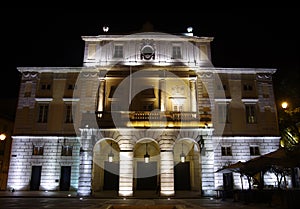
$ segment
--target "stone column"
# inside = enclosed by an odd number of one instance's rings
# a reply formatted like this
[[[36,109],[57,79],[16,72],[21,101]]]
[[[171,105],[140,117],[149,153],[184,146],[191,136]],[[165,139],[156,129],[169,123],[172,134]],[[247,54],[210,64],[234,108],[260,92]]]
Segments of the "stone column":
[[[133,151],[131,150],[121,150],[120,153],[120,161],[119,184],[119,196],[132,196],[133,194]]]
[[[191,107],[191,112],[197,112],[197,108],[196,93],[196,82],[195,78],[192,78],[190,81],[190,91]]]
[[[163,79],[160,79],[159,82],[160,98],[160,110],[163,111],[161,112],[166,111],[166,81],[163,77]]]
[[[160,195],[163,196],[173,196],[175,192],[174,189],[174,164],[173,151],[171,150],[164,150],[166,151],[161,151],[160,155],[161,159],[161,165],[160,163],[161,168],[160,183],[160,189],[161,187]]]
[[[164,139],[161,139],[159,143],[161,148],[160,159],[161,160],[160,165],[160,173],[161,171],[160,178],[160,189],[161,187],[160,195],[163,196],[172,196],[175,194],[174,187],[174,162],[173,145],[172,141],[169,137],[171,136],[163,135]]]
[[[87,196],[91,195],[91,191],[92,173],[93,150],[93,146],[91,142],[92,140],[92,130],[90,129],[82,129],[81,132],[81,138],[80,159],[79,174],[78,189],[77,194],[80,196]]]
[[[105,95],[104,92],[105,80],[104,78],[100,78],[100,83],[98,95],[98,105],[97,110],[98,112],[102,112],[104,110],[103,106],[104,108],[104,99]],[[101,114],[97,115],[100,117],[103,115]]]

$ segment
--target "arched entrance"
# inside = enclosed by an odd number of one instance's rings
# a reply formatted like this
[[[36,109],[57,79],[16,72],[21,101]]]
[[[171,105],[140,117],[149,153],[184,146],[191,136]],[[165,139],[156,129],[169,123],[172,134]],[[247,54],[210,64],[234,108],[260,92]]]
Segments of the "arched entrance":
[[[174,187],[175,191],[200,191],[201,187],[200,156],[199,147],[197,143],[192,139],[180,139],[175,143],[174,148]]]
[[[115,191],[119,191],[119,152],[120,150],[118,144],[114,140],[110,139],[102,139],[97,142],[94,147],[93,154],[93,161],[92,184],[92,188],[93,192],[106,191],[110,190]]]
[[[154,190],[152,191],[158,190],[159,183],[160,179],[159,180],[160,162],[160,150],[158,144],[155,140],[151,139],[143,139],[139,141],[135,144],[134,151],[134,191],[148,190]]]

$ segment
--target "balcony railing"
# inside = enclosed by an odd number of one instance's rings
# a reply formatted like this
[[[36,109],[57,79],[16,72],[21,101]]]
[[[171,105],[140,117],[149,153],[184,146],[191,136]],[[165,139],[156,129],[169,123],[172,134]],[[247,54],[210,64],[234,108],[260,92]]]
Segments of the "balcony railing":
[[[83,116],[83,120],[85,124],[88,124],[88,120],[92,119],[92,117],[96,118],[99,127],[105,128],[112,127],[174,127],[204,127],[211,122],[211,114],[201,114],[194,112],[181,112],[167,111],[163,112],[157,111],[118,111],[114,112],[108,111],[103,111],[101,112],[96,112],[96,115],[90,115],[93,113],[85,113]]]

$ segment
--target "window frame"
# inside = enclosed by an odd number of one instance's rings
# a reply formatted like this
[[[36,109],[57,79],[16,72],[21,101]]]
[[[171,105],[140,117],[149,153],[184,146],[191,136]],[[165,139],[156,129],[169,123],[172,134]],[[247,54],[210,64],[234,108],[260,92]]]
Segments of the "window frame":
[[[121,59],[124,58],[124,45],[122,44],[115,44],[113,50],[113,58],[117,59]]]
[[[73,152],[73,146],[67,145],[62,145],[61,154],[61,156],[72,156]]]
[[[245,107],[246,121],[247,124],[257,124],[257,104],[251,103],[245,103]]]
[[[182,46],[179,44],[173,44],[172,47],[172,59],[182,59]]]
[[[46,123],[48,122],[49,110],[49,103],[38,103],[38,118],[37,122],[40,123]]]
[[[250,155],[251,156],[257,156],[262,155],[260,153],[260,149],[258,145],[253,145],[249,147]]]
[[[64,123],[69,124],[69,123],[73,123],[74,121],[72,110],[73,110],[73,106],[72,104],[68,104],[68,103],[64,105],[65,109],[64,116]]]
[[[44,146],[41,146],[33,145],[33,148],[32,155],[37,156],[42,156],[44,153]]]
[[[221,146],[221,155],[224,156],[232,156],[232,147],[230,146]]]

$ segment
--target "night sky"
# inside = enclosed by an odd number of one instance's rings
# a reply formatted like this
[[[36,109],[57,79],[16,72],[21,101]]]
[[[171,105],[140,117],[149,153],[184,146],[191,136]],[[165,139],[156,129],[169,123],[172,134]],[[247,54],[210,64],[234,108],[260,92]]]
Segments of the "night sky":
[[[17,98],[19,89],[19,74],[16,68],[28,66],[36,67],[45,66],[51,67],[70,66],[82,66],[84,42],[81,40],[81,36],[103,34],[102,27],[107,24],[110,28],[109,33],[135,33],[140,31],[144,23],[151,22],[154,27],[154,31],[168,33],[185,33],[187,27],[192,26],[195,36],[211,36],[215,38],[212,44],[212,61],[215,67],[232,67],[277,68],[274,78],[275,92],[277,101],[287,98],[296,106],[300,106],[300,80],[299,31],[299,11],[295,9],[243,9],[221,10],[197,10],[187,13],[176,11],[168,13],[164,12],[132,12],[122,13],[113,10],[104,14],[101,9],[84,11],[49,9],[45,10],[37,9],[6,9],[0,14],[1,22],[1,58],[2,82],[0,82],[0,98]]]

